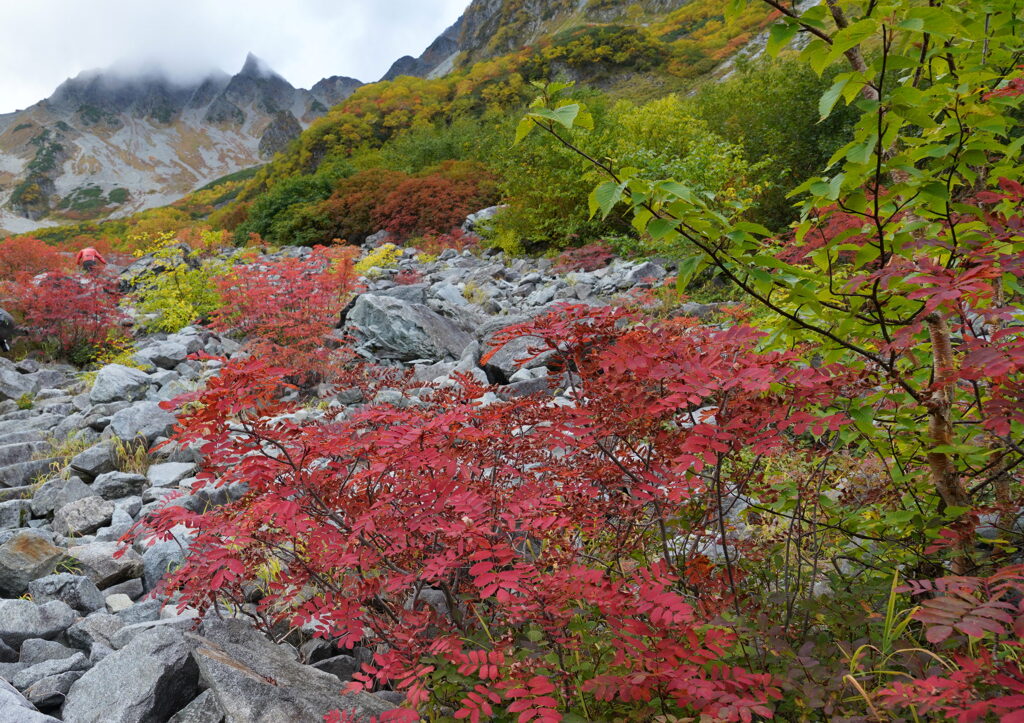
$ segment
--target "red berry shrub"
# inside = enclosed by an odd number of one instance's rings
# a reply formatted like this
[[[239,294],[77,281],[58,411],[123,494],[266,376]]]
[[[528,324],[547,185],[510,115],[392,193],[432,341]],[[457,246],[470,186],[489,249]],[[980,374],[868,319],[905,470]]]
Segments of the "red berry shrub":
[[[307,256],[239,265],[217,280],[224,306],[214,315],[212,326],[217,331],[237,331],[247,337],[246,347],[253,355],[289,369],[306,382],[328,378],[338,355],[327,346],[327,339],[337,324],[340,313],[356,289],[353,261],[356,250],[351,247],[326,248],[318,246]]]
[[[21,326],[32,340],[54,355],[81,364],[90,361],[109,344],[124,334],[122,325],[127,319],[118,307],[120,298],[114,282],[102,276],[71,275],[61,272],[50,272],[12,286],[7,301],[12,311],[21,317]]]
[[[393,278],[394,282],[401,285],[410,285],[417,284],[423,281],[424,277],[422,272],[413,268],[402,268]]]
[[[439,389],[408,409],[377,405],[323,424],[279,420],[294,407],[280,400],[285,371],[258,360],[231,365],[184,409],[180,439],[205,442],[201,485],[248,484],[245,498],[201,514],[171,505],[145,521],[140,533],[165,538],[178,523],[197,531],[187,563],[165,581],[166,588],[203,611],[224,598],[242,604],[255,584],[264,595],[250,611],[266,623],[301,625],[343,645],[375,648],[377,657],[357,678],[357,686],[389,685],[407,692],[410,705],[423,713],[450,705],[458,718],[560,721],[569,710],[586,720],[650,720],[662,715],[737,721],[772,716],[772,701],[780,695],[771,676],[743,669],[735,631],[717,623],[719,615],[742,604],[732,579],[700,553],[719,533],[716,514],[733,460],[748,449],[765,458],[791,452],[803,432],[838,428],[845,418],[814,412],[843,379],[833,367],[808,368],[792,353],[756,353],[762,334],[748,328],[716,329],[635,323],[621,310],[569,306],[500,335],[498,344],[520,335],[545,339],[536,352],[553,350],[573,379],[576,403],[560,406],[544,395],[485,405],[477,401],[485,389],[467,377],[458,388]]]
[[[317,206],[316,213],[322,220],[324,238],[344,240],[354,244],[360,243],[380,228],[375,219],[375,213],[382,200],[409,178],[404,172],[375,168],[362,171],[338,182],[332,195]]]

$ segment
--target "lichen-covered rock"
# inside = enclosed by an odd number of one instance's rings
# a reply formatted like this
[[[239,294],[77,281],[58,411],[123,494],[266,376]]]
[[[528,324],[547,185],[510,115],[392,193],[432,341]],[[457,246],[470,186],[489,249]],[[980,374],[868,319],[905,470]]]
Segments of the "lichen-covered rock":
[[[0,546],[0,594],[8,596],[19,596],[25,593],[31,582],[50,574],[64,556],[64,549],[56,546],[43,533],[31,530],[24,530],[16,533]]]

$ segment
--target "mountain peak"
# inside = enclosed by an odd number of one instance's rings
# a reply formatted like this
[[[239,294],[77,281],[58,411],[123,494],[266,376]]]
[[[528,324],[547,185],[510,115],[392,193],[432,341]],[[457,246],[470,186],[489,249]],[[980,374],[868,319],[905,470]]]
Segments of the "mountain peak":
[[[278,77],[277,73],[271,69],[269,65],[250,51],[246,57],[244,64],[238,75],[244,77],[259,78]]]

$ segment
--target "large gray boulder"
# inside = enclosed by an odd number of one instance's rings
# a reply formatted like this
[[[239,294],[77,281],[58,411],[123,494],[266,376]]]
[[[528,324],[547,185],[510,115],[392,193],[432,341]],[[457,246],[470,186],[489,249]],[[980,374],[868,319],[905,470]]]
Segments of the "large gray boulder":
[[[21,374],[12,368],[4,366],[0,366],[0,401],[7,400],[17,400],[23,396],[32,394],[35,390],[35,386],[32,379],[29,376]]]
[[[77,455],[70,461],[69,465],[73,470],[82,474],[90,480],[104,473],[114,471],[116,467],[116,457],[112,445],[108,442],[103,442],[87,449]]]
[[[197,667],[179,630],[165,627],[155,629],[140,635],[124,648],[107,655],[73,685],[67,694],[63,710],[63,720],[68,723],[155,723],[164,721],[195,697],[198,691]]]
[[[98,612],[82,619],[67,629],[66,636],[67,642],[77,648],[91,653],[98,646],[102,646],[108,649],[113,649],[113,639],[119,631],[125,627],[125,623],[117,616],[103,612]]]
[[[197,472],[197,467],[194,463],[182,462],[167,462],[149,466],[147,477],[150,484],[155,487],[168,487],[175,486],[185,478],[193,476]]]
[[[99,496],[93,495],[67,504],[56,511],[53,521],[53,529],[66,536],[79,536],[93,533],[102,526],[110,522],[114,509],[113,503]]]
[[[99,404],[117,401],[130,401],[143,398],[151,382],[149,375],[140,370],[116,364],[112,364],[104,367],[98,372],[89,397],[92,404]]]
[[[50,574],[64,556],[64,549],[56,546],[44,534],[31,530],[24,530],[15,533],[0,546],[0,594],[8,596],[19,596],[25,593],[32,581]]]
[[[212,694],[225,714],[225,723],[277,723],[282,720],[297,723],[319,723],[328,712],[335,710],[352,713],[357,721],[367,721],[395,707],[370,693],[342,694],[340,681],[335,676],[298,663],[293,648],[276,645],[241,620],[209,621],[204,624],[203,636],[187,633],[203,684]]]
[[[59,601],[51,601],[38,606],[34,601],[19,599],[0,600],[0,640],[14,648],[19,648],[24,641],[33,638],[53,639],[63,632],[75,622],[77,615],[68,605]]]
[[[32,513],[37,517],[45,517],[51,514],[56,510],[78,500],[92,496],[96,493],[77,476],[72,476],[67,479],[59,477],[48,480],[36,491],[31,500]]]
[[[129,548],[115,558],[115,553],[122,547],[116,542],[94,542],[82,545],[70,547],[67,551],[68,556],[76,563],[82,574],[88,577],[100,590],[133,577],[140,577],[142,573],[142,559],[135,551]]]
[[[161,408],[158,402],[147,401],[137,403],[114,414],[110,421],[110,431],[121,440],[130,441],[142,439],[148,444],[152,444],[157,437],[169,435],[175,426],[176,420],[174,414]]]
[[[147,478],[142,475],[115,471],[106,473],[97,477],[91,486],[94,494],[97,494],[106,500],[115,500],[139,494],[148,486]]]
[[[200,351],[204,347],[200,337],[192,336],[173,335],[166,340],[149,345],[136,352],[136,356],[158,367],[165,369],[173,369],[179,364],[186,360],[190,354]]]
[[[62,704],[70,687],[86,672],[82,670],[73,670],[43,678],[26,689],[24,693],[27,699],[40,709],[49,710],[57,710]]]
[[[33,600],[40,603],[54,600],[58,600],[85,614],[97,611],[104,607],[104,596],[90,579],[85,576],[66,573],[45,576],[28,583],[28,590]]]
[[[362,294],[347,315],[346,326],[365,350],[382,359],[405,361],[424,359],[435,360],[458,359],[466,347],[473,341],[472,337],[449,320],[421,304],[410,303],[400,299],[370,294]]]

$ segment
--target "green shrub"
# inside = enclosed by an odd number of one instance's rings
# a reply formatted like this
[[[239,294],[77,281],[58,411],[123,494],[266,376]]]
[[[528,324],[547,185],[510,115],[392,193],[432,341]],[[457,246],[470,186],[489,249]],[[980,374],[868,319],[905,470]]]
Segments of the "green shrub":
[[[173,235],[165,234],[157,239],[150,251],[155,254],[155,269],[138,278],[138,287],[133,296],[138,311],[144,316],[139,323],[149,331],[175,332],[186,326],[206,317],[220,306],[221,301],[213,278],[224,271],[224,263],[208,259],[203,259],[200,253],[175,242]]]

